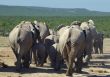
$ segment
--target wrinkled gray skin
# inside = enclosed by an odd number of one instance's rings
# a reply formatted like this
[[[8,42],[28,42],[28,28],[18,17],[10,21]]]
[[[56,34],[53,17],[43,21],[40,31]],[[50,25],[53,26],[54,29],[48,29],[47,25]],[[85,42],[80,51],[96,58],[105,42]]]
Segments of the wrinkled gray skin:
[[[48,50],[50,47],[51,46],[55,43],[54,39],[54,35],[50,35],[46,37],[44,41],[44,42],[46,49],[46,50],[48,54]]]
[[[58,37],[55,35],[50,35],[46,37],[44,43],[46,48],[46,52],[48,54],[46,54],[47,56],[47,58],[50,52],[49,50],[51,46],[57,42],[58,42]],[[48,60],[49,62],[49,59]]]
[[[51,46],[50,47],[48,51],[48,54],[51,64],[52,67],[55,67],[56,58],[57,54],[57,50],[56,46],[57,48],[57,43],[56,43]]]
[[[31,60],[30,55],[31,51],[30,51],[33,44],[35,40],[35,39],[39,38],[39,33],[40,35],[37,25],[32,26],[34,25],[30,24],[32,23],[27,21],[27,22],[22,21],[24,22],[22,22],[18,25],[10,32],[9,37],[9,42],[12,49],[14,53],[17,60],[15,64],[16,64],[17,70],[17,71],[21,71],[19,70],[23,67],[27,67],[28,69],[30,62],[30,58]]]
[[[105,35],[101,32],[97,32],[97,35],[93,42],[93,43],[95,54],[99,54],[97,53],[103,54],[103,41],[104,37],[102,36]]]
[[[50,35],[49,29],[46,23],[34,21],[34,23],[39,25],[39,29],[40,33],[41,41],[44,42],[44,39],[49,35]]]
[[[64,57],[63,58],[66,63],[67,67],[66,75],[68,76],[72,76],[73,70],[74,65],[75,67],[75,58],[77,58],[76,67],[76,71],[79,72],[81,71],[82,67],[82,58],[84,57],[82,57],[85,45],[85,37],[83,31],[79,28],[73,25],[74,26],[68,27],[70,26],[63,27],[63,29],[61,28],[58,33],[59,33],[60,37],[59,38],[59,42],[57,46],[57,51],[58,51],[56,59],[56,66],[55,68],[56,70],[60,68],[61,59],[63,59],[60,57]]]
[[[97,34],[96,27],[95,29],[94,22],[91,20],[87,21],[89,22],[85,22],[81,23],[80,27],[82,27],[80,28],[84,31],[86,39],[86,40],[85,44],[86,43],[85,49],[84,52],[85,50],[84,56],[84,60],[83,60],[86,66],[87,65],[88,65],[89,60],[90,61],[92,50],[93,52],[93,40],[96,38]]]
[[[43,43],[35,43],[33,47],[32,46],[33,55],[35,56],[33,56],[35,60],[34,59],[36,66],[43,66],[44,62],[45,64],[46,51],[45,47]]]

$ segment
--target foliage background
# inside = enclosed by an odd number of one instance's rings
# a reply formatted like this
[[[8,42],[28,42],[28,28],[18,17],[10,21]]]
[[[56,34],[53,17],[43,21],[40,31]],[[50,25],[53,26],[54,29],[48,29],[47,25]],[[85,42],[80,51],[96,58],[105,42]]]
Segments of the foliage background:
[[[20,22],[26,20],[24,21],[29,21],[33,22],[35,20],[45,22],[49,27],[50,28],[55,28],[59,25],[62,24],[66,25],[70,25],[72,21],[78,20],[81,21],[88,21],[90,19],[94,20],[96,28],[98,29],[96,30],[103,32],[105,37],[110,37],[110,16],[0,16],[0,35],[5,36],[9,34],[9,33],[14,27],[15,26],[20,23]]]

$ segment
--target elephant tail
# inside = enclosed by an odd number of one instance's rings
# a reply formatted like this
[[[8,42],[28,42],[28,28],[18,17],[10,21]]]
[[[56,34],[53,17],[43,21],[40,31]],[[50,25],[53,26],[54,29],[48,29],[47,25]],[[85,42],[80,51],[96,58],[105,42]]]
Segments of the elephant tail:
[[[17,43],[20,43],[21,42],[20,35],[20,26],[18,29],[17,39]]]
[[[59,42],[59,49],[61,53],[62,54],[65,48],[69,38],[70,34],[70,28],[68,28],[68,30],[67,28],[61,36],[60,35]]]

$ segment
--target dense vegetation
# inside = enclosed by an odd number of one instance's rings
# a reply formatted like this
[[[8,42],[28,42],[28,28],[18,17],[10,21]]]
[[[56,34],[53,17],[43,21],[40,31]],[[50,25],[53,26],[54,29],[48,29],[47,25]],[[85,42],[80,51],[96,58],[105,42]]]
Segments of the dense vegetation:
[[[40,7],[26,6],[14,6],[0,5],[0,16],[110,16],[110,12],[104,12],[94,11],[82,8],[77,8],[71,9],[67,8],[69,9],[65,8],[54,8]]]
[[[68,16],[62,17],[58,16],[54,16],[50,17],[49,15],[49,17],[45,16],[41,16],[37,17],[33,16],[35,17],[25,16],[0,16],[0,35],[7,35],[13,28],[15,26],[20,23],[20,22],[24,20],[31,21],[38,20],[39,21],[46,22],[47,25],[48,23],[49,28],[55,28],[60,24],[70,25],[71,22],[75,20],[84,21],[88,21],[89,19],[93,19],[95,23],[95,25],[98,31],[100,31],[104,32],[105,36],[106,37],[110,37],[110,16],[72,16],[74,17],[70,16],[72,17]]]

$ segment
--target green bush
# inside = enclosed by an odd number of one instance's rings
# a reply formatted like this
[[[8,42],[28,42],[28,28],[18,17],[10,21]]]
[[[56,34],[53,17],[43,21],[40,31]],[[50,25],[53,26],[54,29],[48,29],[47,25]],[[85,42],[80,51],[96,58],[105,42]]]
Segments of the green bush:
[[[66,25],[70,25],[71,22],[76,20],[83,21],[88,21],[90,19],[94,20],[95,24],[96,27],[98,31],[100,31],[104,32],[105,36],[106,37],[110,37],[110,25],[109,27],[110,23],[110,16],[70,16],[72,17],[68,16],[62,17],[57,16],[51,17],[43,16],[37,17],[23,16],[1,16],[0,19],[0,35],[8,35],[9,33],[13,28],[15,26],[20,23],[20,22],[24,20],[27,21],[31,21],[33,22],[35,20],[39,21],[46,22],[47,25],[48,23],[49,28],[55,28],[59,25],[62,24]]]

